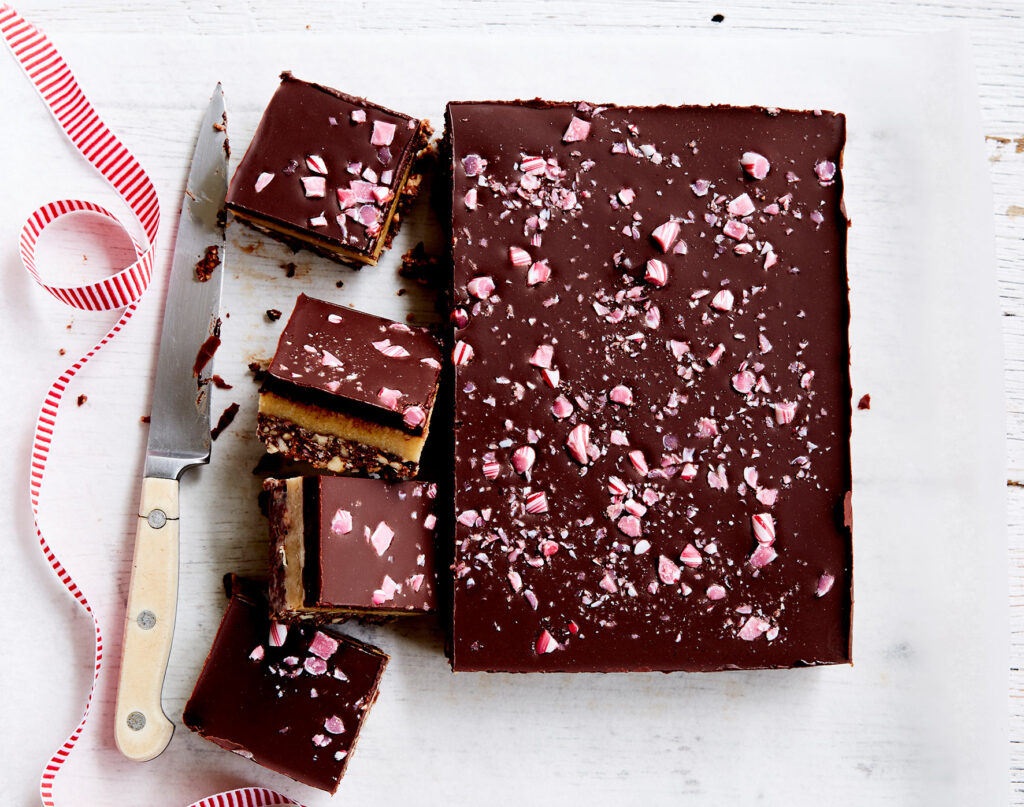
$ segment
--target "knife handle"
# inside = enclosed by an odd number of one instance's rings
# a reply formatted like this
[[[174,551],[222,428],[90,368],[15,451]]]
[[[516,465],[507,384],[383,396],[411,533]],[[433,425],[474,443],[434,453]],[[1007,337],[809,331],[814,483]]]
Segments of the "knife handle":
[[[172,640],[177,600],[179,539],[179,488],[177,480],[144,477],[126,613],[122,654],[115,714],[115,741],[123,756],[136,761],[147,761],[159,755],[170,741],[175,725],[165,715],[161,706],[161,694]]]

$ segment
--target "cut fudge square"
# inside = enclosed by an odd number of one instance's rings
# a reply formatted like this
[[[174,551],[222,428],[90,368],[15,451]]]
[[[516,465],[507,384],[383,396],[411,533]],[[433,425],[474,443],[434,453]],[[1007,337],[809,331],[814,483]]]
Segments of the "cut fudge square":
[[[308,626],[273,623],[268,617],[267,601],[257,586],[248,581],[236,581],[228,608],[183,715],[184,724],[211,742],[303,783],[333,793],[344,774],[365,717],[378,696],[378,685],[389,657],[379,649],[347,637]]]
[[[436,608],[435,543],[436,516],[434,512],[435,484],[422,482],[388,482],[383,480],[325,476],[269,480],[264,484],[270,494],[268,514],[270,523],[271,611],[275,620],[325,622],[355,615],[390,616],[430,612]]]
[[[306,247],[333,259],[357,265],[375,264],[397,229],[403,208],[418,190],[421,179],[414,166],[431,137],[431,126],[426,122],[321,85],[301,81],[286,71],[231,182],[225,203],[241,220],[295,247]]]
[[[416,475],[437,391],[442,355],[439,341],[426,328],[414,327],[309,297],[301,294],[281,336],[260,392],[257,432],[269,450],[335,473],[348,472],[376,473],[404,479]]]
[[[730,107],[623,107],[537,102],[449,103],[445,143],[452,177],[455,539],[451,655],[454,670],[529,671],[701,670],[769,668],[850,662],[852,535],[845,516],[851,487],[848,303],[841,165],[846,119],[837,113]]]

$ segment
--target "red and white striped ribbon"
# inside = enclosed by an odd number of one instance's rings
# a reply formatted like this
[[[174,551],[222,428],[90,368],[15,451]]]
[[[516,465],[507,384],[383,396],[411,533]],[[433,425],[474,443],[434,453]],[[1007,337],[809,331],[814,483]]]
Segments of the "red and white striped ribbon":
[[[33,521],[40,548],[57,577],[93,621],[95,645],[93,680],[80,723],[46,764],[40,783],[40,797],[45,807],[55,807],[53,793],[54,781],[85,728],[102,665],[103,639],[100,623],[87,599],[50,548],[39,527],[39,501],[60,404],[67,387],[87,362],[122,330],[132,316],[151,279],[160,214],[157,192],[141,165],[99,117],[80,88],[69,67],[42,32],[24,20],[13,8],[0,4],[0,34],[61,127],[83,157],[101,173],[128,206],[147,237],[144,244],[112,213],[96,203],[78,200],[62,200],[42,206],[30,216],[18,239],[23,264],[39,285],[62,302],[75,309],[91,311],[122,310],[119,319],[97,344],[65,370],[49,387],[38,415],[33,437],[29,484]],[[35,262],[35,245],[46,227],[61,218],[82,211],[106,216],[120,225],[131,240],[138,260],[99,282],[76,286],[54,286],[43,281]],[[213,795],[189,807],[265,807],[269,805],[296,804],[292,799],[263,788],[246,788]]]

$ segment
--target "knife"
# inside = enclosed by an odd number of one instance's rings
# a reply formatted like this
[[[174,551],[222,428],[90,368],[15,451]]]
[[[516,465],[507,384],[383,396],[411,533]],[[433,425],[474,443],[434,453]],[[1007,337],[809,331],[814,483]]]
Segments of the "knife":
[[[219,342],[218,311],[225,256],[224,207],[227,185],[226,117],[223,90],[218,83],[202,123],[187,182],[176,239],[163,320],[131,577],[127,601],[122,655],[115,713],[115,738],[118,749],[131,760],[146,761],[159,755],[170,741],[175,726],[162,711],[161,695],[174,629],[178,582],[179,480],[185,470],[210,460],[210,380],[213,350]],[[199,277],[213,266],[205,282]]]

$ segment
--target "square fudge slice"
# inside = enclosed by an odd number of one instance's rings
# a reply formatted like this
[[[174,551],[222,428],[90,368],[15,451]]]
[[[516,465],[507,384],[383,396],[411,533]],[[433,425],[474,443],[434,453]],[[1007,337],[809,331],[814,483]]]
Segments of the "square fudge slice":
[[[441,370],[441,343],[428,329],[404,324],[312,298],[301,294],[281,336],[260,392],[257,432],[269,450],[335,473],[348,472],[378,473],[399,478],[415,477],[427,434]]]
[[[231,182],[225,204],[243,221],[296,248],[307,247],[329,258],[357,265],[375,264],[397,230],[404,206],[417,194],[421,179],[414,166],[433,133],[428,123],[321,85],[302,81],[286,71]]]
[[[347,637],[306,626],[272,623],[267,615],[267,601],[255,584],[236,581],[230,602],[183,716],[184,724],[211,742],[303,783],[332,793],[337,790],[366,716],[377,697],[379,683],[389,657],[379,649]]]
[[[839,171],[846,123],[842,114],[731,107],[622,107],[538,102],[449,103],[446,139],[452,182],[455,409],[455,542],[452,663],[455,670],[522,671],[712,670],[842,663],[850,661],[852,554],[846,511],[851,483],[846,219]]]
[[[320,623],[360,615],[391,616],[431,612],[436,609],[435,539],[436,517],[434,513],[435,484],[420,482],[397,482],[349,477],[311,477],[268,480],[270,533],[271,613],[276,620]]]

